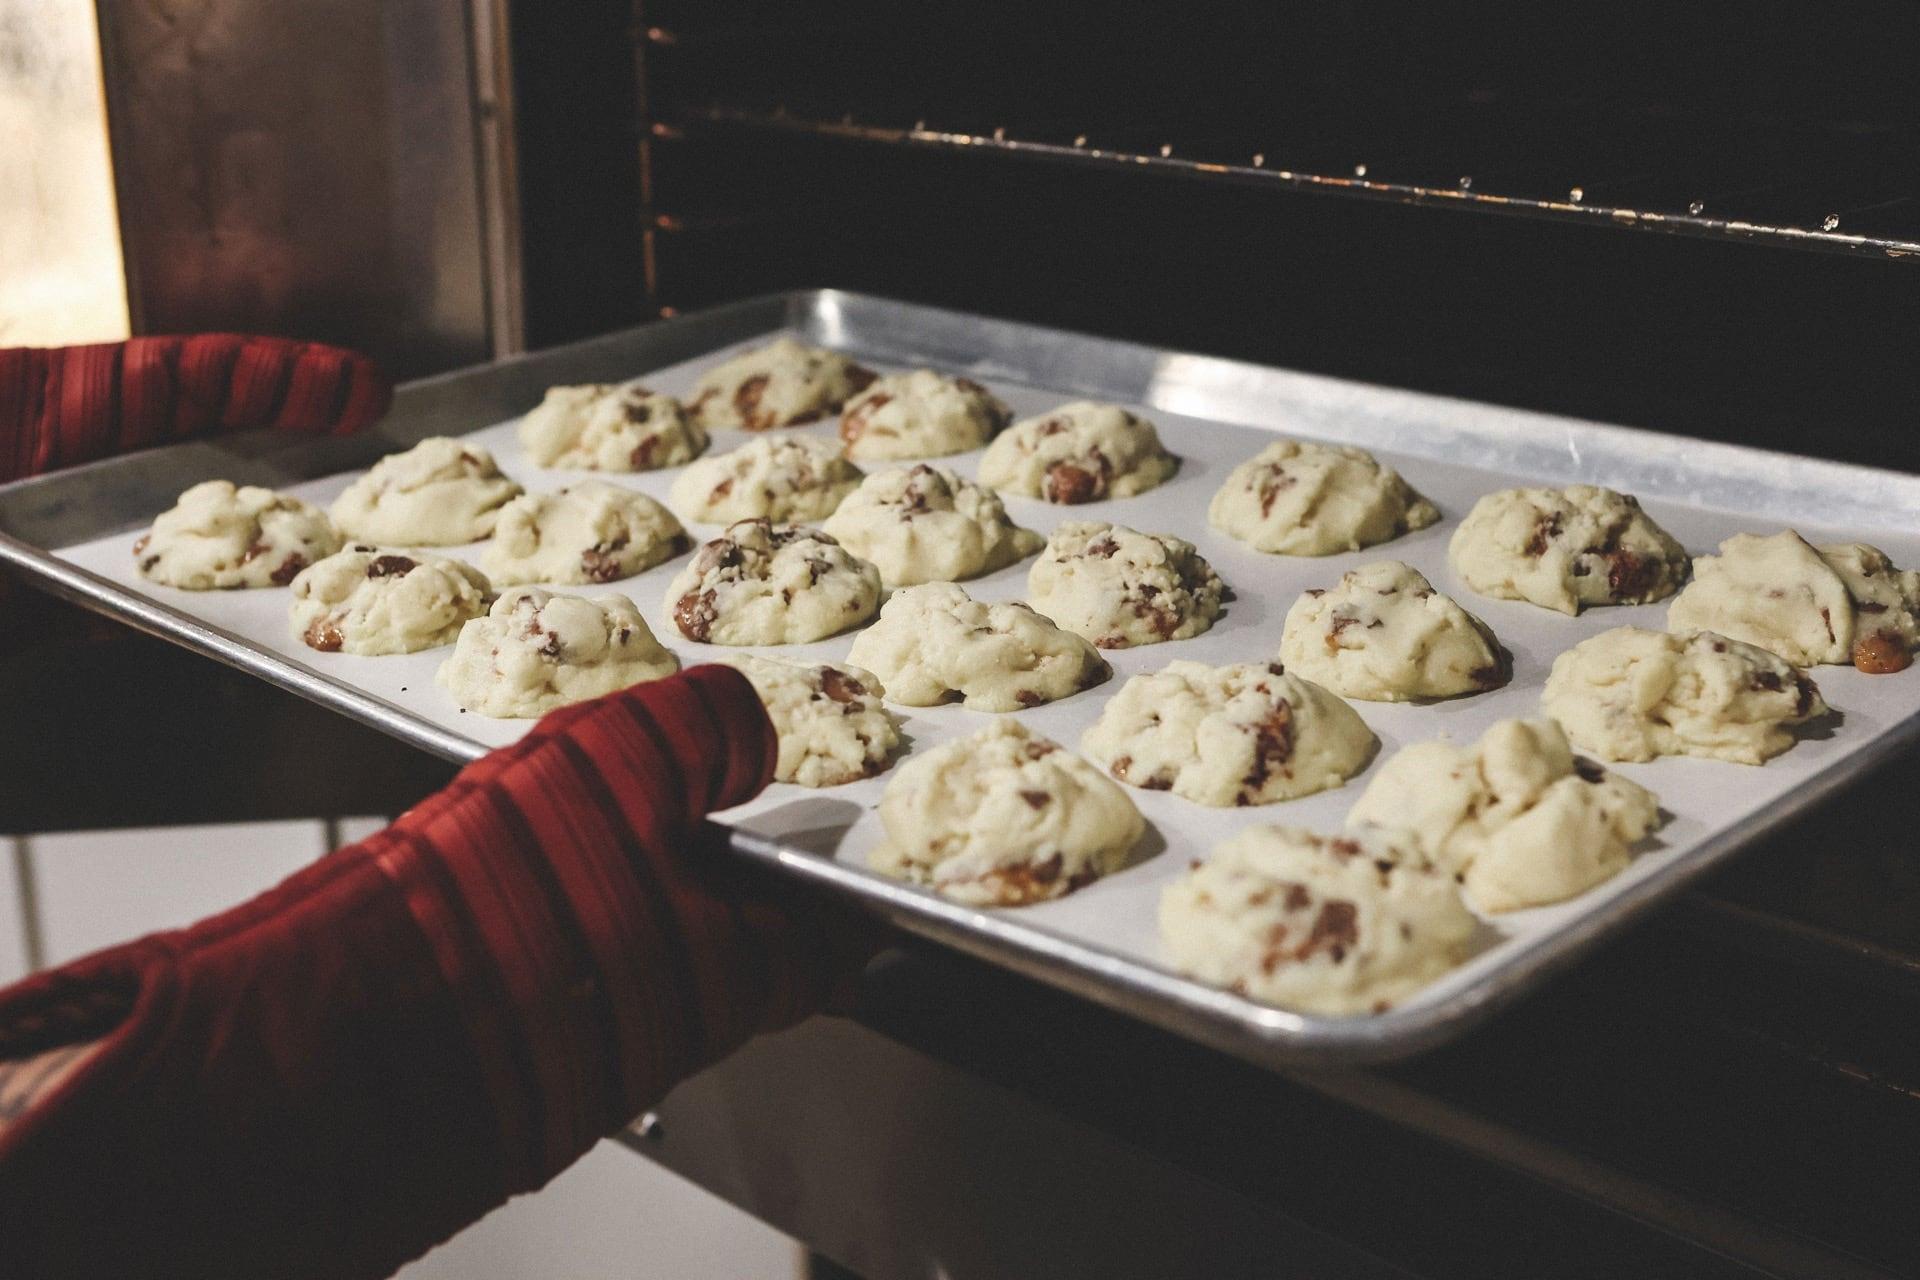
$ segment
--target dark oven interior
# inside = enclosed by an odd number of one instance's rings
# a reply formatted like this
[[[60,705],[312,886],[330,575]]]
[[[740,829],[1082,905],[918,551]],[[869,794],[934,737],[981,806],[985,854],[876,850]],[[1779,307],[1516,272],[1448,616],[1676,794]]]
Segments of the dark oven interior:
[[[1920,469],[1914,336],[1920,264],[1920,23],[1910,5],[1199,5],[929,0],[908,9],[874,0],[642,0],[634,7],[516,6],[514,34],[529,337],[536,346],[756,293],[824,284],[1458,395],[1911,470]],[[1526,1242],[1500,1237],[1502,1213],[1474,1199],[1476,1160],[1592,1200],[1595,1274],[1705,1274],[1723,1253],[1785,1274],[1857,1263],[1904,1271],[1920,1257],[1920,887],[1908,757],[1827,807],[1485,1033],[1391,1074],[1431,1123],[1463,1113],[1495,1123],[1451,1128],[1458,1166],[1355,1164],[1353,1130],[1289,1131],[1284,1139],[1377,1188],[1358,1220],[1350,1198],[1298,1196],[1291,1208],[1342,1231],[1431,1243],[1430,1200],[1438,1193],[1473,1241],[1442,1272],[1525,1274]],[[1629,1219],[1654,1229],[1601,1244]]]
[[[1909,5],[1882,2],[1809,12],[1748,6],[1193,5],[930,0],[923,3],[645,0],[549,14],[516,7],[529,336],[536,346],[669,311],[786,287],[831,284],[1114,335],[1669,430],[1917,468],[1911,270],[1920,260],[1920,91],[1911,72],[1920,30]]]

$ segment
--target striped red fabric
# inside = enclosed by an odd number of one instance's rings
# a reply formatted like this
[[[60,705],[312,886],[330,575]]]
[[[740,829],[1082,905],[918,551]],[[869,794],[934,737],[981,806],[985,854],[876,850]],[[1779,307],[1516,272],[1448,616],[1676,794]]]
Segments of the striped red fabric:
[[[367,356],[340,347],[274,338],[221,333],[58,348],[0,348],[0,483],[125,452],[213,432],[270,427],[293,432],[347,434],[375,423],[391,404],[392,385]],[[14,579],[0,569],[0,654],[37,641],[69,642],[76,631],[70,612],[15,588]]]
[[[276,338],[227,334],[137,338],[125,342],[55,348],[0,348],[0,482],[94,460],[129,450],[206,433],[269,427],[296,432],[346,434],[375,422],[391,403],[391,385],[367,356],[337,347]]]
[[[518,744],[488,756],[376,837],[335,853],[252,902],[194,927],[114,949],[0,992],[0,1053],[15,1057],[71,1040],[106,1036],[102,1050],[0,1139],[0,1237],[6,1266],[33,1276],[382,1277],[514,1194],[539,1186],[686,1076],[755,1035],[817,1010],[831,982],[861,956],[861,930],[713,851],[707,812],[748,799],[772,777],[776,737],[749,683],[731,668],[705,667],[549,715]]]

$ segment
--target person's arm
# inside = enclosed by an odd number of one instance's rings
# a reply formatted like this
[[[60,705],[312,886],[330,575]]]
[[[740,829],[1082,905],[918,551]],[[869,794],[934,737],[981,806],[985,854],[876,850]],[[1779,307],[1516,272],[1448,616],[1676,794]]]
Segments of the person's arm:
[[[331,855],[250,903],[184,931],[150,937],[0,990],[0,1052],[32,1102],[0,1134],[0,1268],[27,1276],[382,1277],[514,1194],[538,1187],[685,1077],[757,1033],[804,1017],[857,957],[864,933],[732,860],[707,855],[717,837],[704,815],[755,795],[771,776],[776,737],[751,686],[732,668],[705,667],[549,715],[518,744],[489,755],[383,832]],[[28,1081],[29,1061],[64,1079]],[[90,1043],[70,1060],[46,1056]]]
[[[79,1067],[100,1045],[96,1039],[54,1048],[11,1060],[0,1060],[0,1137],[4,1135],[11,1122],[25,1115]]]
[[[367,356],[344,348],[277,338],[207,334],[49,348],[0,348],[0,483],[202,433],[273,427],[294,432],[348,434],[377,420],[391,402],[392,385]],[[84,1063],[99,1043],[88,1039],[10,1058],[0,1054],[0,1135]],[[10,621],[0,623],[0,653],[10,637]],[[0,575],[0,601],[7,598],[7,580]]]

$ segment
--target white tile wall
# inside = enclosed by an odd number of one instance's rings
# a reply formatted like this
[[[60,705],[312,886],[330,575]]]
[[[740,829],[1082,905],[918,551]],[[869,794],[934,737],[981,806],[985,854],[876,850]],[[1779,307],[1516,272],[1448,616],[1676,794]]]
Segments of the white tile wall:
[[[617,1143],[604,1143],[540,1192],[514,1201],[400,1273],[399,1280],[793,1280],[804,1267],[794,1242]],[[308,821],[36,836],[24,841],[33,864],[47,964],[57,963],[159,929],[181,926],[244,900],[324,853],[327,824]],[[0,984],[12,980],[26,969],[12,842],[0,836]],[[352,843],[384,827],[387,818],[341,818],[332,826],[339,843]]]
[[[360,841],[385,828],[390,820],[385,817],[370,816],[338,819],[336,825],[337,843],[342,846]]]
[[[801,1251],[793,1241],[674,1174],[616,1143],[606,1142],[537,1193],[517,1199],[397,1274],[395,1280],[692,1280],[795,1280],[804,1273]]]
[[[27,841],[36,879],[46,963],[55,964],[153,931],[186,925],[245,900],[325,853],[322,822],[302,821],[57,834],[32,837]]]
[[[16,840],[0,835],[0,986],[17,980],[27,972],[27,950],[22,903],[16,877]]]

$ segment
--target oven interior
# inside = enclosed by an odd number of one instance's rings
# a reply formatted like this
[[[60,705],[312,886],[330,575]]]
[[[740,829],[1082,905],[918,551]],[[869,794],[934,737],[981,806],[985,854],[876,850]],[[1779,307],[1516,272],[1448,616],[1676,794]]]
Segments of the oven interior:
[[[529,335],[534,346],[772,289],[834,285],[1093,332],[1688,434],[1915,469],[1912,268],[1920,256],[1920,91],[1911,72],[1920,29],[1904,4],[1866,4],[1811,13],[1748,7],[1163,4],[930,0],[907,11],[876,2],[642,0],[630,15],[606,5],[597,29],[521,11],[515,35]]]

